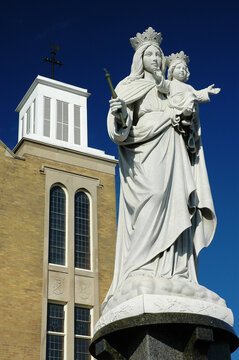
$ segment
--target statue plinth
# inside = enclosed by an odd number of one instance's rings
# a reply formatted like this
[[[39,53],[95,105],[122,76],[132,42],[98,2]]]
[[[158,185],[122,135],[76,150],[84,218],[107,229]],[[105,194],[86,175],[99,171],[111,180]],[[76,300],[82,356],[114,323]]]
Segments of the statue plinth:
[[[97,331],[92,341],[90,348],[91,353],[97,360],[194,360],[229,360],[231,352],[235,351],[239,345],[239,341],[233,330],[233,328],[225,322],[215,318],[203,315],[184,313],[171,313],[154,314],[146,313],[113,322],[103,327]]]
[[[192,282],[178,279],[172,279],[154,278],[143,276],[133,276],[124,281],[123,286],[117,290],[107,303],[102,305],[103,312],[101,318],[97,323],[94,330],[95,333],[102,327],[112,322],[126,318],[143,314],[144,313],[162,313],[173,312],[192,313],[214,317],[227,323],[233,327],[233,315],[231,311],[226,305],[225,300],[205,287]]]

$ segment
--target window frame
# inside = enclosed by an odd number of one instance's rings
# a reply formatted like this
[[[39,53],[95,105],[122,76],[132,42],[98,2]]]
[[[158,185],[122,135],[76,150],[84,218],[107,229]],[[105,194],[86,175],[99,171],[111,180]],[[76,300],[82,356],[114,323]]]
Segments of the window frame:
[[[54,185],[53,183],[49,190],[49,216],[48,235],[48,264],[56,266],[66,267],[68,264],[68,250],[67,252],[68,246],[68,199],[67,192],[64,186],[60,183],[55,183]],[[65,200],[65,206],[64,219],[65,223],[64,234],[64,263],[62,264],[50,261],[50,233],[51,227],[50,229],[51,223],[51,192],[54,187],[59,187],[64,192]]]
[[[60,302],[66,304],[67,310],[65,321],[65,360],[69,357],[74,360],[74,305],[91,308],[91,333],[93,338],[93,319],[99,318],[98,280],[97,271],[97,261],[96,257],[98,245],[97,238],[97,202],[98,188],[101,182],[98,178],[46,165],[43,165],[40,172],[46,176],[45,183],[45,189],[44,244],[43,293],[42,332],[41,333],[41,359],[46,360],[47,308],[47,303]],[[48,262],[49,237],[49,211],[50,189],[58,184],[66,192],[66,266],[54,264]],[[91,270],[87,270],[74,267],[74,205],[75,193],[79,191],[84,191],[88,197],[90,206],[90,232],[91,266]],[[77,345],[77,354],[81,353],[83,358],[88,356],[87,346],[90,336],[86,337],[85,344]],[[69,285],[72,280],[72,275],[75,280],[75,289]],[[62,348],[57,343],[55,347]],[[61,279],[61,286],[57,287],[59,283]],[[50,346],[54,347],[54,343],[52,346],[50,341]],[[85,338],[82,334],[80,337]]]
[[[93,221],[92,220],[92,203],[90,193],[84,188],[79,188],[79,189],[75,191],[74,198],[74,268],[78,270],[89,271],[93,271],[92,266],[93,268],[93,263],[92,258],[93,254],[92,253],[92,235],[93,231],[92,226]],[[89,255],[89,268],[79,267],[76,266],[76,217],[76,195],[79,193],[84,193],[86,196],[88,200],[88,204],[89,208],[88,213],[88,229],[89,233],[88,235]]]
[[[48,359],[48,335],[63,337],[63,355],[62,359],[64,360],[66,356],[66,344],[67,330],[66,332],[67,326],[66,327],[67,321],[67,304],[65,303],[49,300],[48,299],[47,306],[47,317],[46,340],[46,360]],[[59,332],[48,330],[48,315],[49,317],[48,310],[48,306],[49,304],[56,305],[61,305],[63,308],[64,320],[63,327],[64,331],[63,332]]]
[[[74,360],[76,359],[75,353],[76,339],[85,339],[90,341],[92,340],[93,326],[93,307],[78,304],[74,304]],[[76,317],[75,316],[76,312],[75,309],[78,308],[89,309],[90,319],[90,335],[82,335],[76,334],[75,325],[76,321]],[[89,356],[91,360],[92,358],[89,352]]]

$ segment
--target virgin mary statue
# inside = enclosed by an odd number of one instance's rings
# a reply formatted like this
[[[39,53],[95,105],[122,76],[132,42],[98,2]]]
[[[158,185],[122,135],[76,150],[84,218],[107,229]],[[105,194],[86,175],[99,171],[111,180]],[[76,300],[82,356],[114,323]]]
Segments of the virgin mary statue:
[[[168,285],[169,293],[171,284],[186,282],[195,287],[198,283],[197,278],[198,256],[201,249],[209,245],[215,232],[216,218],[208,179],[200,133],[198,113],[187,128],[180,125],[180,117],[174,108],[170,107],[166,96],[160,92],[156,74],[164,75],[166,66],[165,57],[160,47],[162,33],[157,33],[150,27],[144,32],[129,40],[135,50],[130,75],[121,81],[116,88],[118,98],[110,100],[110,109],[108,117],[108,127],[109,137],[119,146],[119,161],[121,185],[115,266],[113,281],[102,307],[103,313],[125,300],[143,293],[160,294]],[[126,120],[126,127],[122,127],[119,120],[119,109]],[[190,142],[193,136],[193,147],[186,144],[190,134]]]

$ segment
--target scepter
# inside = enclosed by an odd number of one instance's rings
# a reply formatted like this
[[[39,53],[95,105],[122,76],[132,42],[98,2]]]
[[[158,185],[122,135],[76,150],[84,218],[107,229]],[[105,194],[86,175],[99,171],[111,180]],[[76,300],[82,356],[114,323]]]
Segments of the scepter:
[[[111,91],[112,97],[113,99],[117,98],[117,95],[112,84],[111,80],[110,75],[106,69],[105,67],[104,69],[105,73],[105,77],[109,85]],[[120,118],[120,122],[121,122],[123,128],[127,128],[126,123],[121,110],[118,110]]]

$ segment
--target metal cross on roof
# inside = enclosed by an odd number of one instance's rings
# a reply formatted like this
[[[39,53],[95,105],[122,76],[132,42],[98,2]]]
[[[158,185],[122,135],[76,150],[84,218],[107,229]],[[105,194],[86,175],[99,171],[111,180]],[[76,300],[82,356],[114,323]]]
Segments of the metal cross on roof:
[[[44,57],[43,61],[44,60],[46,62],[50,62],[52,65],[52,79],[54,79],[54,66],[55,64],[61,66],[64,64],[60,61],[56,61],[55,59],[56,51],[59,51],[60,49],[61,48],[57,45],[51,45],[51,50],[52,48],[51,54],[51,58]]]

